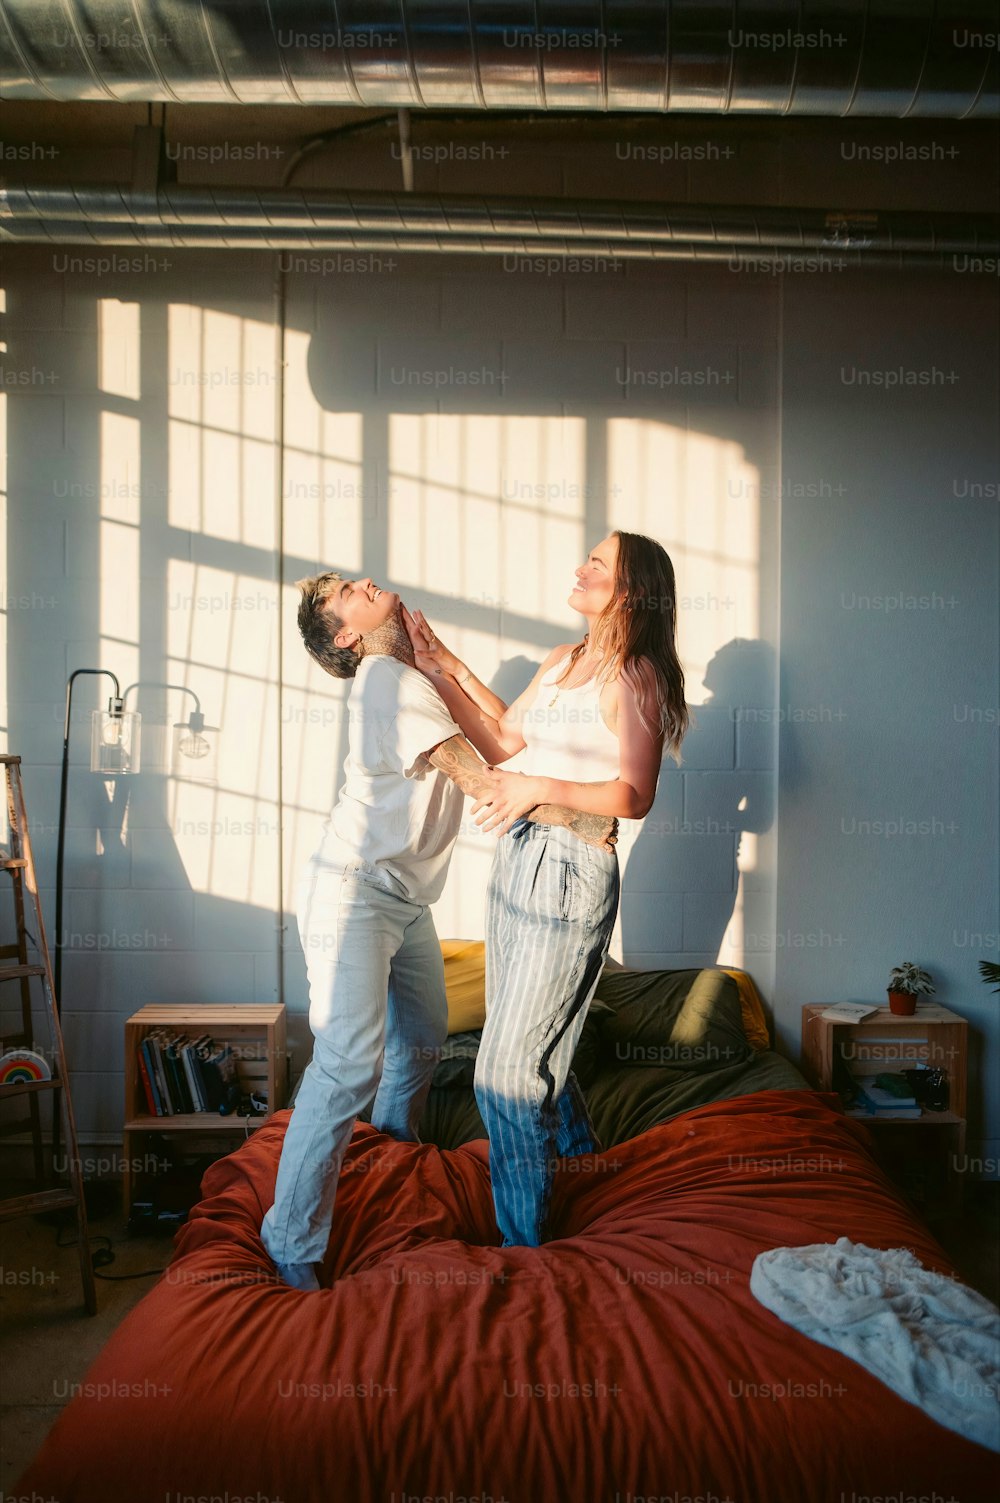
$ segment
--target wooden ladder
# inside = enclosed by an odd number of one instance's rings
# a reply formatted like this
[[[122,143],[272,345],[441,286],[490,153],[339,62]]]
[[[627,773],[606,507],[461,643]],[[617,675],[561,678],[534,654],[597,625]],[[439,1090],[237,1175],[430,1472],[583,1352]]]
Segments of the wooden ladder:
[[[96,1288],[88,1236],[86,1206],[63,1038],[55,997],[55,989],[33,859],[18,756],[0,755],[4,765],[10,845],[8,849],[0,847],[0,866],[12,876],[16,941],[0,946],[0,981],[20,984],[21,1030],[15,1034],[4,1034],[0,1041],[1,1048],[33,1049],[31,978],[41,978],[45,1009],[52,1042],[52,1079],[0,1084],[0,1102],[21,1094],[27,1095],[29,1115],[0,1125],[0,1136],[31,1129],[36,1183],[45,1184],[43,1147],[38,1093],[49,1091],[60,1092],[69,1162],[69,1187],[46,1188],[0,1200],[0,1221],[71,1206],[76,1208],[80,1267],[87,1312],[97,1313]],[[25,888],[34,919],[34,941],[41,963],[29,960],[25,905]]]

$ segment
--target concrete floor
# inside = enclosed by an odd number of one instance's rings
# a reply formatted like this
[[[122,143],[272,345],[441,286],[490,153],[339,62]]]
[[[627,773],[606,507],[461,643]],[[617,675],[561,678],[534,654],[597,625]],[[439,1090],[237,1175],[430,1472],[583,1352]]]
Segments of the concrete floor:
[[[59,1228],[28,1216],[0,1225],[0,1335],[3,1351],[0,1385],[0,1496],[11,1495],[15,1481],[38,1449],[68,1399],[70,1385],[79,1381],[118,1325],[156,1282],[156,1275],[119,1282],[97,1276],[98,1313],[91,1317],[85,1311],[74,1220]],[[111,1238],[114,1261],[98,1271],[100,1275],[117,1275],[165,1268],[172,1253],[172,1236],[132,1237],[126,1233],[120,1203],[111,1209],[89,1217],[90,1236]],[[103,1200],[121,1202],[114,1186]],[[94,1239],[94,1250],[106,1244]],[[57,1247],[57,1239],[73,1245]],[[16,1185],[5,1193],[18,1193]]]
[[[0,1330],[4,1353],[0,1416],[0,1496],[6,1495],[41,1444],[67,1400],[69,1385],[79,1381],[112,1332],[155,1282],[155,1275],[119,1283],[98,1276],[98,1315],[85,1314],[76,1246],[56,1247],[57,1228],[28,1216],[2,1225],[2,1281],[0,1285]],[[963,1216],[933,1226],[933,1231],[967,1283],[1000,1304],[1000,1182],[967,1186]],[[109,1186],[90,1214],[90,1236],[111,1238],[115,1259],[101,1274],[118,1275],[166,1267],[173,1249],[173,1236],[128,1236],[114,1186]],[[75,1235],[72,1223],[57,1232],[60,1240],[70,1243]]]

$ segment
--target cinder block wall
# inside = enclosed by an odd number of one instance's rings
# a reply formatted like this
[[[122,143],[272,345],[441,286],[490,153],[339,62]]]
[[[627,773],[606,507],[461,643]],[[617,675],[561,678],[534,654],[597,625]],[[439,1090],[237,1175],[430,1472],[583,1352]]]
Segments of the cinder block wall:
[[[294,627],[295,578],[323,565],[396,587],[509,700],[552,644],[576,639],[566,595],[584,551],[615,525],[658,536],[677,566],[680,644],[695,721],[679,769],[666,760],[654,810],[620,841],[624,896],[612,953],[635,967],[741,964],[756,977],[793,1056],[803,1001],[880,997],[891,965],[912,957],[934,972],[940,995],[974,1022],[979,1104],[996,1047],[995,1011],[973,961],[996,953],[997,452],[989,421],[996,407],[997,290],[976,276],[872,275],[825,267],[793,277],[729,267],[403,257],[158,253],[102,265],[71,249],[23,249],[6,256],[9,746],[23,755],[47,918],[52,929],[63,689],[72,667],[102,666],[143,685],[144,772],[110,790],[85,767],[88,714],[107,691],[82,680],[75,706],[67,861],[65,1007],[82,1138],[113,1140],[121,1123],[121,1023],[143,1001],[286,1000],[299,1068],[307,1055],[304,970],[294,917],[294,880],[336,793],[345,746],[344,688],[308,663]],[[630,195],[797,202],[814,199],[818,151],[832,192],[881,204],[949,203],[962,178],[847,166],[826,121],[801,138],[685,120],[673,134],[687,144],[738,141],[734,156],[629,163]],[[467,191],[614,193],[630,147],[591,137],[533,150],[517,139],[503,158],[418,163],[418,184]],[[492,842],[466,820],[436,917],[440,934],[479,936]],[[169,774],[167,738],[191,699],[165,682],[194,689],[221,744],[216,784],[181,781]],[[851,371],[938,368],[957,376],[926,387],[860,388]],[[351,157],[358,182],[395,181],[384,142]],[[284,400],[281,405],[274,273],[285,276]],[[971,1138],[997,1139],[994,1101]],[[890,597],[939,597],[954,604],[892,607]],[[896,820],[898,832],[860,834],[864,819]],[[905,826],[928,818],[956,828],[921,836]],[[300,180],[325,180],[318,162]]]

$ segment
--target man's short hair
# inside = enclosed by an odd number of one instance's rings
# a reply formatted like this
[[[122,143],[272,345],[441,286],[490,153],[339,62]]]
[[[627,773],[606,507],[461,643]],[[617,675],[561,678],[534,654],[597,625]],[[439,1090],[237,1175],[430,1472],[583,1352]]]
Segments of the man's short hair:
[[[301,593],[297,616],[298,624],[306,649],[315,661],[327,672],[341,680],[355,677],[360,658],[353,647],[337,647],[334,638],[346,623],[332,610],[327,608],[327,601],[344,579],[333,571],[295,581]]]

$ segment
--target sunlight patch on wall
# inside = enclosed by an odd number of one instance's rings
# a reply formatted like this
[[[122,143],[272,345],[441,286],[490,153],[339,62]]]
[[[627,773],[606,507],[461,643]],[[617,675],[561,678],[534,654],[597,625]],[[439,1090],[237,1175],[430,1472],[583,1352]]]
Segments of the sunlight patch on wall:
[[[139,418],[111,411],[105,410],[100,413],[100,490],[102,519],[138,527],[140,520],[140,463],[141,427]]]
[[[168,312],[168,431],[170,478],[169,519],[172,526],[274,552],[274,426],[276,391],[273,329],[267,324],[214,310],[173,303]]]
[[[138,488],[140,472],[140,417],[104,409],[99,414],[100,513],[99,530],[98,617],[100,640],[100,664],[115,672],[123,686],[138,678],[140,625],[140,532],[141,509]],[[130,400],[139,397],[140,345],[139,305],[111,299],[98,300],[98,366],[101,389],[111,395]]]
[[[97,302],[99,365],[99,387],[102,392],[130,399],[139,399],[141,394],[140,343],[140,304],[105,297]]]
[[[687,699],[697,719],[698,706],[713,702],[704,677],[715,655],[735,639],[757,639],[760,634],[760,476],[739,442],[657,421],[613,418],[608,423],[609,525],[650,535],[664,546],[674,566],[677,595],[677,648],[685,670]],[[740,832],[737,866],[739,871],[733,909],[721,940],[717,964],[744,966],[745,874],[757,870],[758,838],[749,832]],[[641,830],[630,821],[622,825],[617,849],[623,871]],[[621,913],[611,945],[614,956],[621,955]],[[667,760],[661,773],[661,797],[665,778],[674,777],[674,764]],[[736,810],[725,817],[739,824]]]
[[[288,884],[293,883],[316,843],[320,823],[330,812],[347,745],[346,700],[351,684],[326,674],[307,654],[296,625],[299,596],[294,577],[332,568],[349,579],[362,574],[365,528],[385,525],[385,476],[364,468],[364,418],[360,412],[329,412],[316,400],[308,368],[309,335],[290,328],[285,335],[286,399],[284,422],[283,529],[282,545],[287,578],[281,601],[285,631],[281,679],[282,748],[284,767],[284,858]]]
[[[759,550],[760,546],[759,473],[736,442],[649,420],[613,419],[608,422],[608,484],[611,524],[652,536],[666,548],[674,565],[678,598],[678,649],[685,666],[689,702],[697,704],[705,698],[702,676],[715,651],[734,638],[757,638],[760,630]]]
[[[99,558],[99,626],[101,641],[101,666],[111,667],[123,685],[137,678],[139,670],[140,558],[140,533],[137,525],[102,516],[100,523]]]
[[[572,568],[582,561],[585,421],[577,418],[393,414],[389,424],[390,475],[389,570],[392,582],[431,590],[442,599],[502,612],[505,631],[508,617],[523,617],[535,622],[569,622],[574,615],[565,602],[573,583]]]
[[[335,568],[349,576],[361,574],[363,519],[379,514],[378,477],[364,475],[362,465],[363,419],[359,412],[328,412],[314,398],[307,368],[309,336],[291,329],[286,334],[286,399],[283,495],[285,527],[284,550],[286,555],[316,562],[325,568]]]
[[[286,628],[280,714],[285,775],[284,820],[285,848],[289,874],[297,873],[314,848],[320,823],[330,813],[347,746],[347,699],[352,683],[329,676],[308,656],[295,623],[300,594],[291,584],[283,590],[282,607]]]
[[[137,644],[139,637],[139,532],[134,526],[109,520],[102,520],[100,528],[100,635],[119,643]]]
[[[449,644],[488,684],[512,666],[518,688],[499,687],[509,701],[529,677],[553,638],[572,638],[581,620],[567,603],[576,568],[586,556],[585,519],[587,508],[586,419],[530,415],[392,414],[389,419],[388,581],[408,604],[418,603]],[[476,827],[467,805],[455,857],[461,860],[462,881],[448,884],[439,906],[439,931],[457,935],[481,933],[483,896],[496,841]]]
[[[277,616],[278,598],[276,585],[259,577],[174,558],[168,562],[167,659],[189,665],[200,672],[217,670],[230,679],[242,679],[255,684],[264,684],[276,675]],[[218,714],[226,708],[220,704]]]
[[[184,783],[171,784],[170,806],[171,830],[191,888],[238,903],[250,903],[267,912],[274,904],[274,848],[279,833],[276,804],[229,790]],[[226,767],[230,765],[229,748],[226,749]],[[261,948],[267,947],[262,933]]]
[[[352,681],[337,679],[322,671],[307,654],[295,623],[299,592],[290,585],[284,592],[284,618],[286,622],[285,673],[281,689],[281,709],[286,792],[284,802],[286,849],[292,872],[298,872],[316,844],[319,823],[330,813],[346,750],[348,725],[346,704]]]
[[[191,887],[240,901],[273,904],[274,869],[269,861],[248,859],[248,836],[262,852],[277,838],[277,585],[253,576],[171,558],[168,567],[165,676],[173,683],[190,686],[199,695],[208,724],[218,727],[218,784],[210,787],[168,779],[168,813]]]

